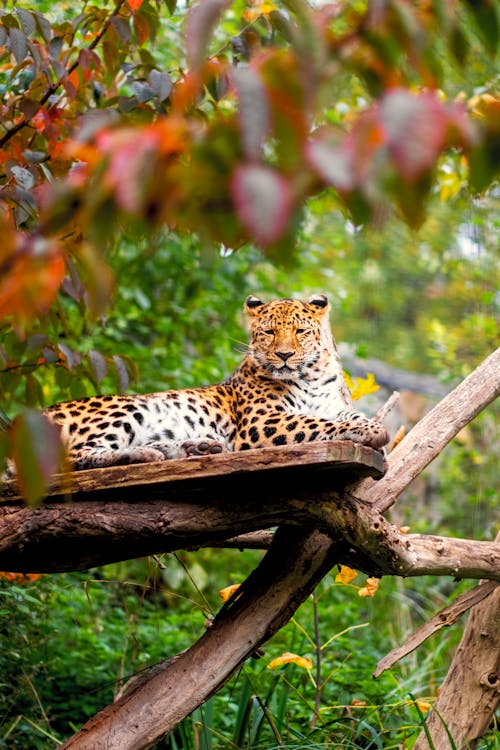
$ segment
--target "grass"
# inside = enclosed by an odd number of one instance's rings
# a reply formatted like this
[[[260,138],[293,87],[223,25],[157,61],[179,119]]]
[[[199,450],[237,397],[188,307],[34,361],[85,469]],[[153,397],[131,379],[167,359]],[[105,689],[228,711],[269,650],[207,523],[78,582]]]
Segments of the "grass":
[[[409,583],[384,578],[374,599],[363,599],[356,594],[365,581],[361,575],[350,585],[339,585],[330,574],[290,622],[266,645],[263,658],[249,660],[219,693],[183,721],[171,734],[157,745],[158,750],[221,750],[227,748],[254,750],[314,748],[410,749],[425,723],[425,703],[431,703],[446,672],[460,629],[447,629],[376,681],[370,677],[378,659],[403,640],[407,631],[419,625],[426,614],[439,608],[451,594],[439,584],[423,579]],[[183,554],[179,563],[169,557],[165,569],[147,561],[116,565],[86,574],[47,576],[25,585],[0,582],[0,749],[52,750],[112,698],[121,681],[139,670],[188,646],[202,634],[207,613],[220,607],[217,590],[244,577],[260,553],[204,550],[196,554]],[[287,651],[313,660],[311,670],[292,663],[275,670],[267,669],[270,661]],[[484,739],[482,750],[500,750],[493,735]]]

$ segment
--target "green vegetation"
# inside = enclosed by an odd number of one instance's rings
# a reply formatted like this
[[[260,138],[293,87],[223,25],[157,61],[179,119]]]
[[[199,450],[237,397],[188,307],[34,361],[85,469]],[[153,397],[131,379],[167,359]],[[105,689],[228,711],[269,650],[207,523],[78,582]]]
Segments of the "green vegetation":
[[[496,49],[499,29],[492,3],[462,3],[452,19],[442,1],[423,20],[412,4],[393,2],[378,30],[362,26],[367,2],[344,3],[342,13],[322,27],[331,54],[303,119],[351,134],[372,171],[347,191],[322,177],[304,156],[310,130],[288,127],[274,101],[276,77],[296,106],[294,127],[306,108],[295,70],[270,69],[261,74],[275,117],[260,157],[286,181],[266,183],[270,204],[287,216],[283,225],[271,219],[263,237],[259,219],[267,201],[256,202],[249,217],[241,208],[242,183],[230,189],[228,174],[243,158],[242,140],[263,137],[262,101],[254,91],[256,118],[242,136],[236,125],[238,108],[223,76],[208,74],[191,101],[185,82],[184,8],[174,2],[83,3],[80,22],[72,3],[0,2],[0,95],[2,99],[0,218],[4,247],[0,252],[0,409],[11,419],[24,408],[102,392],[144,392],[216,382],[232,371],[245,349],[242,302],[250,292],[268,298],[326,292],[333,303],[332,322],[336,340],[350,344],[359,357],[377,357],[396,368],[431,374],[448,385],[466,374],[499,343],[500,300],[498,153]],[[383,580],[374,598],[358,597],[364,575],[347,585],[335,583],[334,570],[289,624],[216,695],[156,747],[171,750],[358,748],[365,750],[411,748],[448,667],[461,628],[443,631],[375,682],[370,676],[378,660],[467,585],[445,580]],[[218,590],[244,579],[262,553],[209,549],[31,580],[0,576],[0,749],[52,750],[115,695],[122,681],[193,643],[220,605]],[[396,521],[418,531],[490,539],[496,533],[495,488],[498,483],[498,408],[492,407],[447,448],[418,488],[411,488],[398,506]],[[401,138],[402,177],[383,148],[372,148],[375,125],[363,141],[356,125],[394,85],[435,89],[448,105],[463,99],[483,137],[480,148],[447,132],[439,149],[432,144],[432,125],[442,127],[446,112]],[[233,48],[245,62],[263,50],[293,50],[304,63],[314,57],[307,14],[299,1],[279,3],[280,17],[269,7],[251,21],[252,6],[237,0],[222,18],[211,41],[199,26],[193,39],[230,67]],[[174,105],[167,89],[171,82],[190,135],[178,160],[157,153],[155,144],[134,161],[135,147],[151,140],[155,123],[168,121]],[[130,125],[127,167],[109,189],[111,153],[93,139],[102,125],[114,136]],[[424,143],[422,179],[403,179],[413,143]],[[312,659],[310,672],[293,663],[271,671],[266,665],[286,651]],[[184,194],[171,207],[164,177],[172,167]],[[55,107],[38,105],[50,80],[56,95],[60,78],[64,94]],[[121,9],[104,43],[88,50],[114,8]],[[477,750],[500,750],[494,727]],[[72,168],[75,158],[90,169],[83,183]],[[79,55],[82,63],[69,81],[63,74]],[[293,210],[283,198],[293,185]],[[350,32],[356,45],[342,47]],[[320,676],[315,671],[321,644]],[[22,116],[27,126],[14,132]],[[8,449],[0,438],[0,457]]]

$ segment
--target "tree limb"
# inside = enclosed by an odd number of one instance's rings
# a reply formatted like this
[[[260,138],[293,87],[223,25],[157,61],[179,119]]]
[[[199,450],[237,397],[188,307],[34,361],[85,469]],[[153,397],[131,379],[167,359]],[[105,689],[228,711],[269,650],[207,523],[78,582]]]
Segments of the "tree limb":
[[[379,661],[373,674],[375,679],[400,660],[416,649],[426,640],[444,627],[448,627],[452,624],[466,611],[485,599],[497,588],[498,584],[492,580],[480,584],[455,599],[451,604],[444,608],[410,635],[402,645],[394,649]]]
[[[388,469],[384,477],[376,484],[370,480],[366,480],[358,486],[356,493],[357,497],[373,504],[379,511],[384,512],[392,506],[401,493],[443,449],[463,427],[471,421],[500,394],[500,347],[486,359],[463,381],[425,416],[418,423],[396,447],[388,457]]]

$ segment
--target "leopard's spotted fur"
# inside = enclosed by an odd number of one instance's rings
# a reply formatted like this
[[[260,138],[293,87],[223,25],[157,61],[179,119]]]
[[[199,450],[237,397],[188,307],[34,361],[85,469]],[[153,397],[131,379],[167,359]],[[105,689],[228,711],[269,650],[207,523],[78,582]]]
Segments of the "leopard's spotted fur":
[[[361,414],[345,409],[351,403],[328,322],[328,303],[324,295],[316,295],[307,301],[277,300],[265,304],[254,296],[246,300],[246,310],[250,321],[251,339],[248,352],[242,363],[228,380],[218,385],[133,396],[99,396],[55,405],[45,410],[45,414],[58,425],[72,461],[77,469],[157,460],[195,454],[297,444],[319,440],[350,439],[379,449],[389,441],[384,427]]]

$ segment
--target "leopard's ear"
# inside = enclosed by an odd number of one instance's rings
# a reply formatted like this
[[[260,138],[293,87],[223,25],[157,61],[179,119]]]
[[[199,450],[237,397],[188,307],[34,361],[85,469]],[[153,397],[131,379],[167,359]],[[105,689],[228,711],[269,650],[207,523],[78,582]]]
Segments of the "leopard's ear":
[[[317,312],[323,313],[327,311],[329,305],[327,296],[323,294],[317,294],[310,297],[309,296],[308,303],[316,308],[317,308]]]
[[[256,309],[264,305],[264,302],[258,298],[252,295],[251,295],[246,298],[245,307],[247,314],[251,315],[255,314]]]

